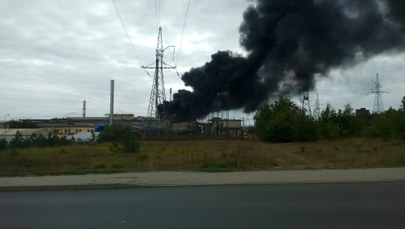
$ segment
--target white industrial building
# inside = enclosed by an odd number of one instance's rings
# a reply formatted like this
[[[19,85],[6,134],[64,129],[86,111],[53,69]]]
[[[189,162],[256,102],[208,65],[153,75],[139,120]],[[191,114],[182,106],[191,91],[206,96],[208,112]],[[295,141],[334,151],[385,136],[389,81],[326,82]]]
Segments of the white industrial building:
[[[18,132],[19,133],[20,133],[23,139],[24,138],[25,139],[30,137],[35,134],[37,136],[48,136],[48,130],[43,128],[39,129],[38,128],[32,129],[27,129],[24,128],[20,129],[0,129],[0,139],[4,139],[8,142],[9,142],[13,139],[14,139]]]

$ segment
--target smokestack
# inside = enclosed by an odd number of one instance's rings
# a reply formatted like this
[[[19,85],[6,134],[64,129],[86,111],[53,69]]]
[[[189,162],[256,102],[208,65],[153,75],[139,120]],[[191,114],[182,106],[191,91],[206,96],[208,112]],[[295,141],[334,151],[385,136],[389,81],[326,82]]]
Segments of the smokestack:
[[[110,83],[110,110],[109,121],[110,125],[113,124],[113,120],[114,108],[114,80],[111,80]]]
[[[86,100],[84,100],[83,103],[83,118],[87,117],[86,116]]]

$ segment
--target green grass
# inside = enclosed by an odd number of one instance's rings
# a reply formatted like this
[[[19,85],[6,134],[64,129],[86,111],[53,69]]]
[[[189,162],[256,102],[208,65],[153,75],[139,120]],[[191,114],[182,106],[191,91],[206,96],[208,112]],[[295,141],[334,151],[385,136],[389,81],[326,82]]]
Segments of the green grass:
[[[271,170],[278,169],[333,169],[356,168],[397,167],[405,166],[405,141],[401,140],[384,141],[376,139],[367,139],[356,138],[341,140],[312,142],[312,143],[276,143],[241,141],[211,140],[187,140],[159,141],[149,141],[141,142],[140,152],[131,154],[112,152],[109,144],[91,145],[77,145],[61,147],[43,148],[32,148],[0,151],[0,176],[11,176],[61,174],[108,173],[136,171],[175,170],[204,171],[216,172],[222,171]]]

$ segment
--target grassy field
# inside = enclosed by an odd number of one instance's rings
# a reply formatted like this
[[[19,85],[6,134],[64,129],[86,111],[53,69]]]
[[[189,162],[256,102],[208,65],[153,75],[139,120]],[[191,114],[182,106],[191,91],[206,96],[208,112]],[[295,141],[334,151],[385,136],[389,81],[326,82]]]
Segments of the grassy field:
[[[0,151],[0,176],[10,176],[60,174],[107,173],[135,171],[177,170],[200,171],[234,171],[257,170],[304,169],[328,169],[390,167],[398,167],[405,166],[405,141],[401,140],[384,141],[376,139],[347,139],[332,141],[321,141],[309,143],[286,143],[280,144],[261,142],[214,140],[197,140],[149,141],[141,142],[141,151],[135,154],[130,154],[111,152],[109,144],[95,145],[78,145],[49,148],[32,148]]]

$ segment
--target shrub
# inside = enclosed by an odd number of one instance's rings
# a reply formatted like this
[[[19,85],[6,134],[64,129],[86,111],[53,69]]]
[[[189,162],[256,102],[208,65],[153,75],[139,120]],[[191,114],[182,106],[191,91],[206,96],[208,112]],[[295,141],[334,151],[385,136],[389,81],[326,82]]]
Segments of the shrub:
[[[314,121],[303,112],[296,104],[286,97],[280,97],[279,99],[270,105],[263,105],[259,111],[256,121],[256,127],[259,137],[267,141],[280,142],[303,141],[317,140],[317,129]]]
[[[107,127],[104,131],[101,132],[98,138],[98,142],[102,143],[103,142],[111,142],[111,147],[113,151],[117,152],[119,151],[129,153],[133,153],[138,151],[140,146],[135,140],[135,136],[133,132],[132,131],[131,127],[119,124],[111,124],[113,125]]]

